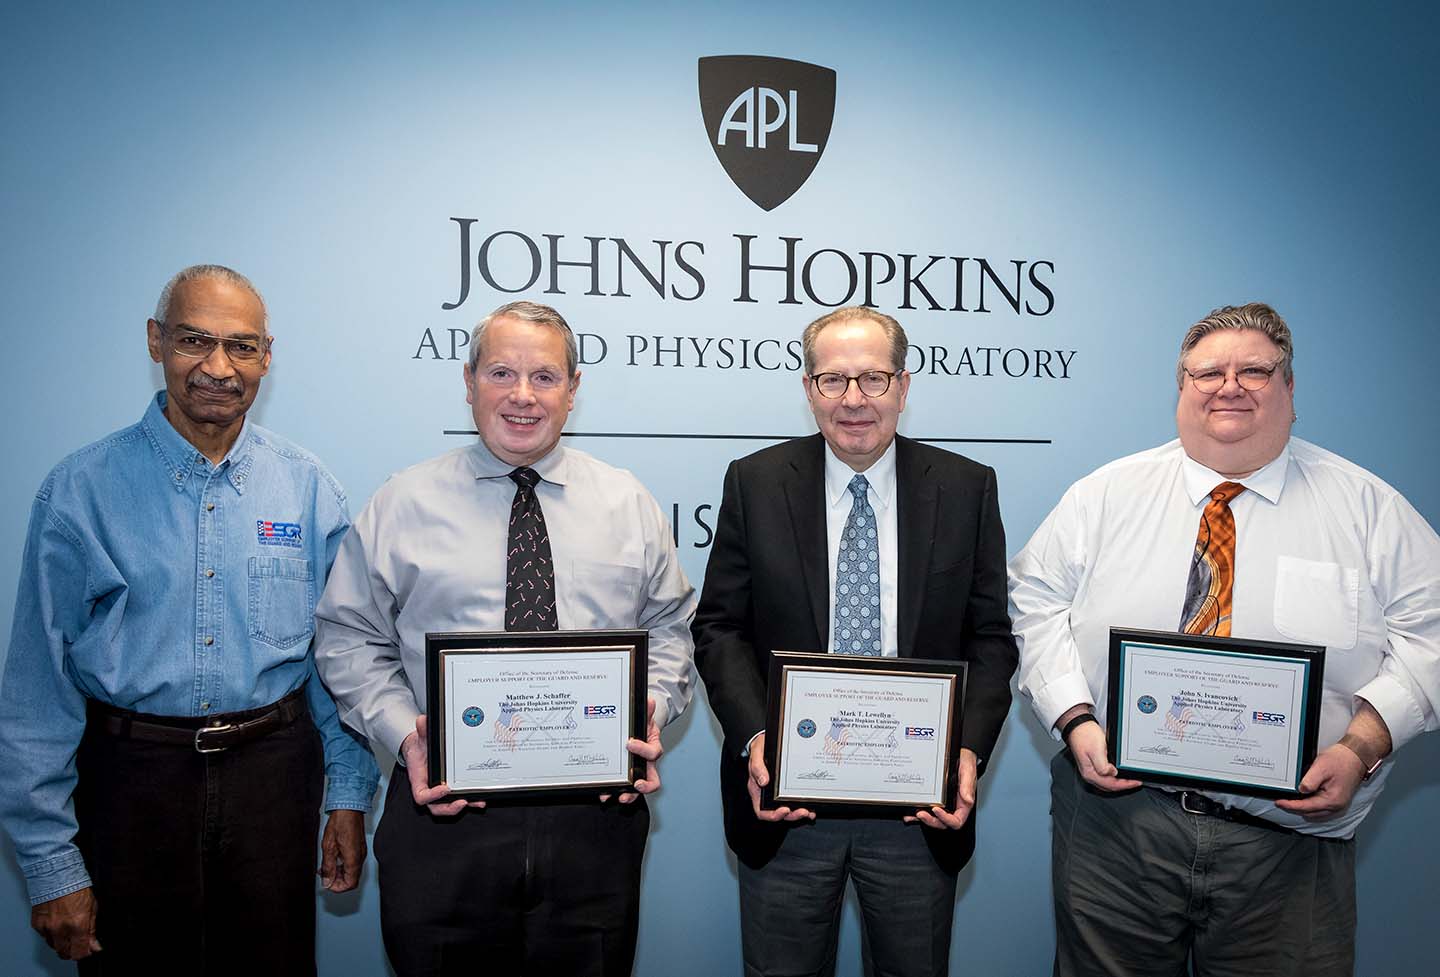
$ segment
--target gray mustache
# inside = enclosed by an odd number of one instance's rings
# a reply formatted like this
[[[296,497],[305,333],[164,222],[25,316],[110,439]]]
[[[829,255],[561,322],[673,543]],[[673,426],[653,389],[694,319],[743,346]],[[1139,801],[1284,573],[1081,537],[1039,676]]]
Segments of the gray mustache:
[[[219,379],[208,376],[202,371],[198,371],[187,380],[187,386],[205,388],[216,392],[243,393],[243,386],[236,377],[232,377]]]

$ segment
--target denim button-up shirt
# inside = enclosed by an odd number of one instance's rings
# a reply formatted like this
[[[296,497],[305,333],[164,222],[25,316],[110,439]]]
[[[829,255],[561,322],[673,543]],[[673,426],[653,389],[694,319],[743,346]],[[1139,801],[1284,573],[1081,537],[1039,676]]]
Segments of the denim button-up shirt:
[[[84,730],[88,698],[145,714],[201,717],[271,704],[303,685],[323,742],[328,783],[325,809],[368,810],[379,772],[367,745],[345,728],[315,671],[310,647],[315,603],[349,522],[345,495],[315,457],[248,420],[226,458],[215,466],[167,422],[162,391],[139,422],[79,451],[55,466],[35,498],[23,560],[10,646],[0,677],[0,818],[12,837],[33,904],[58,897],[91,884],[74,839],[75,754]]]

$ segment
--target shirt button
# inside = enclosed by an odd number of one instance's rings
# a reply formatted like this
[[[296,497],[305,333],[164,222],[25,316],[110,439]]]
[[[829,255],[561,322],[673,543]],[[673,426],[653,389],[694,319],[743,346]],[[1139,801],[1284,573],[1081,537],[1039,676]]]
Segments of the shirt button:
[[[215,507],[214,503],[208,503],[206,506],[206,511],[208,512],[213,511]]]
[[[204,640],[205,645],[209,646],[214,644],[214,640],[213,636],[207,636]]]
[[[202,702],[201,707],[202,711],[208,711],[211,707],[209,702]]]
[[[213,578],[215,574],[214,569],[208,569],[204,572],[207,578]]]

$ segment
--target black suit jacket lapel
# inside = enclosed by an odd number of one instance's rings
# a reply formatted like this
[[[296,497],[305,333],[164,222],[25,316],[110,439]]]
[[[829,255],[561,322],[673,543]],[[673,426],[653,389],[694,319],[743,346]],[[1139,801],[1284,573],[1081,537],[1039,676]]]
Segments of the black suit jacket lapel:
[[[823,439],[816,435],[806,440],[803,452],[791,461],[791,466],[784,483],[784,491],[795,536],[794,544],[801,568],[804,586],[821,645],[815,649],[794,649],[824,651],[828,641],[829,588],[827,534],[824,501],[824,470]]]
[[[897,649],[900,657],[915,657],[917,630],[923,606],[926,579],[930,566],[938,509],[939,487],[929,473],[929,467],[914,449],[914,443],[904,438],[897,438],[896,447],[898,573],[897,578]]]

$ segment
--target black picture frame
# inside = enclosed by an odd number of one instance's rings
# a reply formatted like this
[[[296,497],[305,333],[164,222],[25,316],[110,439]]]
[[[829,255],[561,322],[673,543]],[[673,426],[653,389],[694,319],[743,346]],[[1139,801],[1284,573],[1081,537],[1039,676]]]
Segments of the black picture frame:
[[[1114,627],[1110,628],[1110,636],[1106,726],[1108,758],[1117,768],[1119,777],[1151,783],[1269,799],[1300,798],[1299,782],[1316,757],[1326,649],[1321,645]],[[1163,766],[1145,767],[1120,762],[1126,709],[1133,690],[1124,689],[1122,678],[1126,655],[1131,647],[1161,650],[1172,648],[1187,652],[1198,652],[1250,663],[1263,657],[1304,664],[1305,675],[1296,764],[1288,772],[1293,788],[1279,789],[1220,778],[1178,773]]]
[[[771,652],[769,666],[766,733],[764,759],[770,775],[769,783],[761,791],[761,809],[773,809],[780,806],[841,813],[850,812],[874,815],[889,812],[901,817],[918,809],[913,800],[880,798],[836,800],[793,793],[779,794],[780,772],[787,739],[792,731],[784,710],[786,684],[794,671],[850,671],[901,676],[945,677],[950,680],[949,703],[939,738],[945,744],[944,777],[940,805],[947,810],[954,810],[958,786],[956,762],[959,754],[968,666],[964,661],[843,655],[776,650]]]
[[[499,655],[553,651],[558,655],[624,649],[630,656],[630,674],[628,686],[630,726],[627,736],[645,740],[647,731],[648,631],[641,629],[615,629],[526,632],[430,632],[425,636],[427,703],[430,712],[428,726],[429,785],[433,787],[449,780],[446,768],[448,717],[446,710],[456,705],[446,702],[444,666],[449,655]],[[644,777],[645,760],[627,751],[627,779],[555,784],[539,783],[483,789],[456,789],[448,796],[469,799],[501,798],[522,800],[567,794],[614,793],[633,789],[633,782]]]

